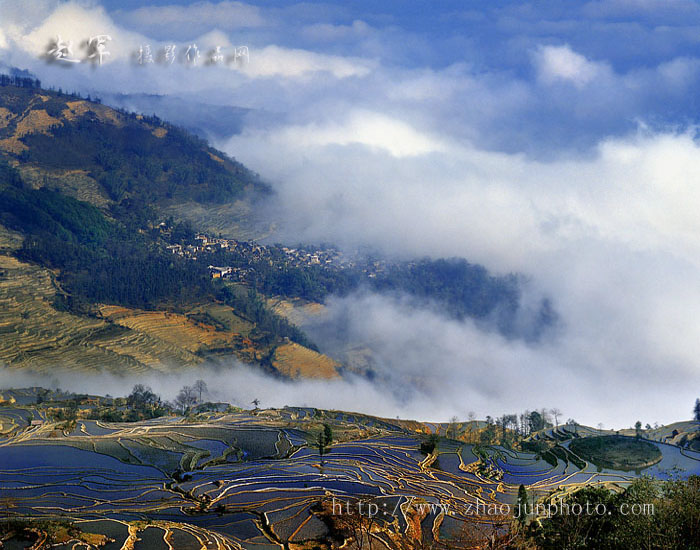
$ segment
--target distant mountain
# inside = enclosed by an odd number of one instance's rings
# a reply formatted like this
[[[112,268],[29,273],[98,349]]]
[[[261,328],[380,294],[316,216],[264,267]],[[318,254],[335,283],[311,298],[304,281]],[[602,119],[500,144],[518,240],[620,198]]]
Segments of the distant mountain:
[[[212,139],[222,139],[240,133],[248,120],[257,125],[268,119],[270,115],[256,110],[234,106],[220,105],[204,102],[198,99],[168,96],[153,94],[111,94],[99,93],[102,101],[110,106],[145,115],[155,115],[188,130],[203,138]]]

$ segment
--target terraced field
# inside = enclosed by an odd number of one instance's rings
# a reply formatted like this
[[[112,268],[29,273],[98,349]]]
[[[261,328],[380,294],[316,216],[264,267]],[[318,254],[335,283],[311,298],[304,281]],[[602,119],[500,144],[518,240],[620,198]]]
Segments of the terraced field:
[[[55,277],[49,270],[21,262],[8,255],[0,255],[0,341],[0,362],[12,368],[31,369],[38,372],[48,372],[52,365],[60,364],[68,370],[88,370],[96,367],[107,371],[140,373],[155,369],[161,370],[198,363],[203,360],[185,347],[153,336],[148,332],[131,329],[96,317],[80,316],[56,310],[53,305],[57,290]]]
[[[531,453],[515,452],[497,446],[477,448],[459,441],[442,439],[433,455],[420,454],[420,432],[432,431],[429,426],[347,413],[298,408],[229,414],[209,413],[187,418],[173,416],[134,423],[108,423],[80,419],[69,429],[47,421],[30,427],[31,418],[44,418],[41,407],[15,405],[0,407],[0,489],[7,516],[69,519],[84,531],[103,534],[115,540],[107,548],[222,548],[275,549],[329,548],[331,534],[328,509],[361,500],[374,503],[381,512],[370,535],[379,547],[399,548],[391,534],[421,531],[446,540],[466,521],[487,525],[495,521],[490,515],[475,513],[476,506],[515,502],[520,483],[536,496],[562,495],[584,484],[623,488],[637,473],[598,469],[586,463],[582,469],[569,460],[556,459],[553,464]],[[700,473],[700,453],[659,443],[664,457],[653,475],[673,474],[683,476]],[[336,441],[322,458],[312,444],[324,422],[332,426]],[[542,437],[564,437],[570,434],[560,429]],[[21,400],[26,393],[3,393]]]
[[[282,345],[276,348],[272,361],[272,365],[283,375],[290,378],[334,378],[339,376],[338,371],[340,365],[330,358],[317,352],[294,343],[290,342]]]
[[[194,307],[184,314],[161,311],[146,311],[110,305],[97,306],[94,316],[85,316],[57,310],[53,305],[60,288],[54,273],[47,269],[19,261],[10,254],[22,244],[22,237],[0,226],[0,364],[47,374],[57,363],[69,370],[84,371],[99,370],[123,374],[137,374],[152,371],[169,371],[199,364],[207,360],[234,359],[249,363],[261,361],[262,353],[249,338],[253,324],[237,315],[231,307],[222,304],[210,303]],[[274,359],[281,375],[290,377],[312,375],[328,378],[336,375],[337,364],[327,357],[297,345],[289,344],[280,347]]]
[[[193,202],[183,202],[164,205],[162,209],[165,215],[171,215],[177,219],[186,219],[192,222],[194,226],[200,228],[204,233],[243,240],[263,240],[274,233],[275,228],[260,222],[259,217],[254,216],[254,210],[250,202],[237,200],[232,202],[220,205],[203,205]]]

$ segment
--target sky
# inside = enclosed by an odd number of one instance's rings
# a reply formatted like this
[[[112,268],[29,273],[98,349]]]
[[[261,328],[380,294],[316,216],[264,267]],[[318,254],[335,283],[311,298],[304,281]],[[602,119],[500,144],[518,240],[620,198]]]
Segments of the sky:
[[[510,340],[468,322],[458,322],[395,298],[364,294],[328,302],[328,319],[342,319],[347,333],[373,348],[386,392],[357,391],[359,381],[341,381],[332,393],[297,384],[269,394],[270,404],[352,405],[367,412],[442,420],[474,410],[480,417],[543,407],[557,407],[581,422],[617,427],[687,419],[700,392],[700,187],[700,148],[697,137],[700,72],[700,2],[683,0],[641,0],[509,2],[233,2],[0,0],[0,64],[31,70],[47,85],[100,95],[126,106],[144,106],[143,94],[156,94],[180,101],[157,106],[162,117],[200,125],[217,146],[261,174],[275,188],[274,211],[283,240],[336,243],[345,247],[369,246],[400,257],[464,257],[498,274],[521,273],[528,279],[525,301],[549,296],[561,320],[557,329],[538,343]],[[79,42],[102,33],[111,35],[103,65],[49,63],[42,57],[55,34],[74,42],[77,56],[84,55]],[[156,56],[169,43],[182,55],[195,42],[203,55],[196,67],[185,63],[138,65],[134,52],[148,44]],[[246,45],[250,60],[211,65],[202,63],[217,45],[227,56]]]

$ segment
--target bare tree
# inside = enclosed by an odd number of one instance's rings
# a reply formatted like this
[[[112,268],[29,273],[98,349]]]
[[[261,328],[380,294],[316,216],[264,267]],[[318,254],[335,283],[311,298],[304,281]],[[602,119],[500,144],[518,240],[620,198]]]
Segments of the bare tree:
[[[449,431],[452,433],[452,437],[453,439],[457,439],[457,434],[459,418],[456,416],[452,416],[450,419],[450,423],[448,427]],[[449,433],[448,436],[449,438]]]
[[[562,415],[562,411],[560,409],[556,408],[552,408],[551,410],[550,408],[550,413],[553,417],[555,422],[555,428],[558,427],[558,420],[561,415]]]
[[[198,402],[202,404],[202,395],[208,393],[208,387],[205,381],[201,379],[199,379],[194,383],[193,387],[198,393]]]
[[[260,403],[259,399],[255,398],[254,398],[251,403],[252,404],[254,405],[255,410],[257,410],[260,404]]]
[[[196,393],[194,388],[190,386],[184,386],[180,391],[178,395],[175,400],[175,405],[182,410],[183,415],[192,405],[196,404]]]
[[[469,440],[469,442],[474,442],[473,437],[474,430],[475,426],[476,414],[474,411],[469,411],[467,416],[468,420]]]

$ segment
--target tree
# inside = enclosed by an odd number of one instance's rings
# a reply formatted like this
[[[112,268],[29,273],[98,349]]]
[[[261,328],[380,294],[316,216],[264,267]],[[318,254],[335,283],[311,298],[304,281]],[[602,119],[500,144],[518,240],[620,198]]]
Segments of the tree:
[[[529,429],[530,433],[536,432],[545,428],[545,420],[541,413],[537,411],[532,411],[529,415],[528,419]]]
[[[178,395],[175,400],[175,405],[182,410],[182,413],[185,414],[187,410],[195,404],[196,404],[196,396],[195,389],[190,386],[184,386],[180,391]]]
[[[550,412],[547,408],[543,408],[539,411],[540,413],[542,418],[543,424],[543,429],[548,427],[551,426],[551,419]]]
[[[474,442],[473,435],[474,429],[476,425],[475,420],[476,422],[476,413],[473,411],[469,411],[467,416],[468,420],[469,442]]]
[[[439,436],[435,433],[431,433],[421,441],[420,447],[420,451],[424,454],[428,455],[434,452],[438,444],[439,440]]]
[[[698,422],[700,422],[700,398],[698,398],[695,403],[694,410],[694,420]]]
[[[329,424],[325,423],[323,425],[323,432],[325,441],[327,446],[331,446],[333,439],[333,433],[332,428]]]
[[[260,403],[259,399],[255,398],[254,398],[251,403],[252,404],[254,405],[254,409],[257,410],[260,404]]]
[[[496,429],[494,423],[487,423],[487,426],[480,432],[479,437],[479,443],[485,445],[489,445],[493,444],[496,434]]]
[[[562,411],[560,409],[556,408],[552,408],[551,410],[550,408],[550,413],[553,417],[555,422],[555,428],[559,426],[558,421],[559,417],[562,415]]]
[[[642,424],[640,420],[636,421],[635,426],[634,425],[636,436],[637,438],[641,438],[642,428]]]
[[[577,427],[578,425],[575,419],[571,418],[567,419],[566,424],[569,428],[573,428],[574,432],[574,434],[578,435]]]
[[[154,393],[150,387],[142,384],[136,384],[133,388],[131,393],[127,398],[127,403],[131,408],[138,409],[143,409],[156,406],[160,400],[159,396]]]
[[[448,428],[448,429],[451,433],[453,439],[457,439],[457,434],[458,428],[457,424],[459,420],[457,416],[453,416],[450,418],[450,422]],[[449,433],[448,436],[449,438]]]
[[[198,402],[202,404],[202,395],[208,393],[208,387],[205,381],[201,379],[198,379],[194,384],[193,388],[198,392]]]
[[[528,495],[525,486],[521,484],[518,490],[518,520],[521,524],[525,523],[527,515],[528,503]]]
[[[329,448],[332,442],[333,438],[333,434],[332,429],[330,425],[324,422],[322,431],[319,432],[317,439],[317,446],[319,451],[319,455],[321,459],[321,463],[323,464],[323,456],[329,452]]]

